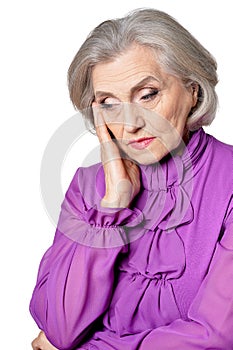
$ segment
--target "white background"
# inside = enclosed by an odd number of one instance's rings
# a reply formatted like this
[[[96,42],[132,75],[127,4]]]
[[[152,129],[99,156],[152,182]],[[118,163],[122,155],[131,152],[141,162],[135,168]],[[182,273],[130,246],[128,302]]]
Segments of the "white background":
[[[232,143],[232,61],[232,10],[230,1],[197,0],[193,1],[181,0],[138,0],[121,2],[117,1],[88,1],[68,0],[14,1],[8,0],[0,7],[1,63],[0,67],[1,95],[1,208],[1,251],[0,255],[1,281],[0,315],[1,319],[1,335],[0,340],[1,348],[25,350],[30,349],[30,342],[37,333],[37,328],[28,311],[28,305],[35,282],[39,262],[44,252],[52,242],[55,228],[45,212],[40,193],[40,165],[44,150],[50,138],[59,126],[75,113],[69,100],[66,79],[67,69],[74,55],[92,28],[105,19],[122,16],[132,9],[140,7],[152,7],[169,12],[198,38],[201,43],[216,57],[219,65],[219,78],[218,91],[220,103],[217,117],[212,126],[207,128],[208,132],[225,142]],[[64,169],[64,187],[69,182],[71,174],[68,162]],[[73,154],[72,159],[79,156]]]

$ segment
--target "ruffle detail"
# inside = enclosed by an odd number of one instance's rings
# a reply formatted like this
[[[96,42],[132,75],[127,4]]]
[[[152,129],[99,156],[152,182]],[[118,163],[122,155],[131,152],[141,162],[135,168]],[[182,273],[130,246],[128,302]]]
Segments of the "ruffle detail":
[[[186,266],[186,257],[184,243],[179,233],[179,227],[191,223],[194,218],[194,210],[191,202],[193,187],[193,170],[191,157],[186,149],[185,162],[180,156],[174,157],[170,156],[163,162],[150,166],[141,167],[142,188],[140,193],[133,204],[143,213],[144,219],[137,227],[128,228],[128,235],[138,236],[139,240],[131,241],[127,259],[121,263],[119,281],[112,300],[111,308],[104,319],[105,327],[116,332],[121,336],[138,333],[146,329],[152,329],[164,325],[169,324],[175,319],[182,317],[178,305],[173,288],[173,281],[180,278],[184,273]],[[127,313],[123,312],[125,304],[127,307]],[[130,305],[127,303],[130,298]],[[195,144],[195,134],[193,140]]]
[[[130,208],[116,209],[107,208],[97,209],[97,205],[85,211],[84,220],[88,223],[95,226],[104,227],[110,227],[125,226],[132,227],[136,226],[141,223],[143,219],[143,215],[141,211],[137,208],[131,209]]]
[[[129,257],[126,262],[123,261],[120,267],[120,278],[111,303],[111,307],[104,320],[106,327],[116,331],[121,336],[140,332],[144,329],[152,329],[171,322],[175,319],[181,316],[174,294],[172,284],[172,280],[180,278],[184,271],[186,263],[184,245],[182,240],[176,230],[166,233],[159,228],[155,232],[147,231],[140,240],[135,242],[130,245]],[[126,303],[128,308],[127,313],[122,312]],[[166,300],[166,305],[162,305],[164,300]],[[132,301],[128,303],[129,298]]]
[[[190,223],[194,217],[194,212],[191,200],[193,188],[193,183],[192,168],[186,169],[181,157],[171,157],[160,164],[148,167],[141,167],[141,171],[143,190],[135,204],[143,212],[145,220],[144,223],[144,228],[147,229],[154,230],[158,228],[165,231],[171,231],[182,225]]]
[[[188,195],[185,189],[182,185],[174,185],[165,190],[161,190],[157,193],[149,192],[148,195],[147,202],[143,210],[144,216],[146,218],[154,218],[149,220],[145,220],[144,228],[148,229],[153,230],[157,227],[164,231],[171,231],[177,228],[182,225],[186,225],[192,221],[194,217],[194,212],[192,204]]]
[[[143,215],[141,211],[136,208],[132,210],[128,208],[118,210],[103,208],[103,211],[99,211],[95,206],[84,211],[84,213],[78,215],[73,209],[73,205],[69,200],[65,199],[62,205],[62,209],[58,223],[58,230],[70,239],[83,245],[98,248],[111,248],[123,246],[130,242],[130,238],[127,232],[126,227],[137,226],[143,221]],[[131,238],[136,239],[139,237],[131,234]]]

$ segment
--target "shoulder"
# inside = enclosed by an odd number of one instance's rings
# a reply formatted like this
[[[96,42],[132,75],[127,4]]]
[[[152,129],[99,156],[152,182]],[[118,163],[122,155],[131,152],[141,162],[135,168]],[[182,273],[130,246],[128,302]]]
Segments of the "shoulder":
[[[87,167],[79,167],[75,173],[70,185],[68,192],[72,191],[74,193],[79,194],[87,205],[87,207],[91,206],[95,203],[96,205],[104,195],[105,191],[105,187],[104,174],[102,163],[98,163]]]
[[[86,187],[84,188],[89,188],[93,190],[101,191],[102,193],[104,182],[104,172],[103,168],[102,163],[98,163],[87,167],[80,167],[77,171],[78,182],[80,187],[81,188]]]
[[[232,198],[233,190],[233,146],[222,142],[217,139],[213,136],[207,135],[210,140],[210,145],[211,149],[209,163],[209,171],[214,179],[214,187],[216,191],[219,187],[220,193],[225,193]]]
[[[216,177],[221,177],[223,181],[222,185],[226,186],[227,182],[229,184],[231,192],[233,192],[233,146],[222,142],[212,136],[213,144],[213,163],[216,163],[215,167],[216,173]]]
[[[222,142],[214,137],[214,136],[207,134],[208,139],[209,137],[209,142],[211,149],[212,153],[211,151],[212,161],[217,165],[220,172],[221,170],[226,171],[226,169],[232,170],[228,175],[233,177],[233,146]]]

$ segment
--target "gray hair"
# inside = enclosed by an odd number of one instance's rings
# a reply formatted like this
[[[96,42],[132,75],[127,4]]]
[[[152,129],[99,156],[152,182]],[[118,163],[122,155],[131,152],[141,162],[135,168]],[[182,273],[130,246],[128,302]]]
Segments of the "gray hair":
[[[198,104],[192,109],[187,121],[187,126],[189,130],[195,130],[205,125],[209,125],[215,117],[217,105],[217,96],[215,91],[215,87],[218,81],[216,70],[217,66],[216,62],[212,55],[182,26],[174,19],[166,13],[153,9],[138,9],[119,19],[108,20],[102,23],[91,32],[75,56],[68,70],[68,83],[71,101],[76,108],[84,113],[86,119],[93,127],[93,116],[90,107],[94,99],[94,93],[92,85],[92,70],[98,63],[111,62],[120,54],[136,43],[150,48],[154,51],[162,67],[166,72],[174,75],[182,80],[185,85],[196,84],[199,86],[198,98]]]

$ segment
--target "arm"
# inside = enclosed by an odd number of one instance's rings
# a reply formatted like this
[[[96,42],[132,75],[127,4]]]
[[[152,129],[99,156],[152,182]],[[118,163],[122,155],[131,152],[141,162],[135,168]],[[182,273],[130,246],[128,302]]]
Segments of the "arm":
[[[131,201],[138,192],[140,187],[139,171],[137,166],[130,161],[121,159],[118,148],[111,139],[106,126],[101,117],[101,113],[95,113],[97,135],[101,144],[101,152],[105,181],[105,194],[100,204],[105,208],[104,213],[98,202],[92,205],[86,204],[78,186],[79,182],[78,175],[75,176],[67,193],[63,205],[53,246],[47,252],[41,262],[37,284],[34,291],[30,306],[30,310],[40,329],[42,329],[50,342],[60,349],[69,349],[80,344],[95,323],[108,307],[113,293],[114,273],[115,263],[120,253],[124,252],[127,239],[121,226],[138,216],[128,208]],[[91,187],[91,178],[85,182],[85,187]],[[106,208],[117,208],[107,210]]]
[[[88,208],[78,187],[78,175],[74,178],[68,191],[63,205],[53,246],[46,253],[41,263],[37,282],[30,305],[31,312],[38,325],[44,332],[53,345],[61,349],[69,349],[80,344],[96,321],[105,312],[109,305],[113,291],[115,263],[120,253],[125,250],[124,246],[127,241],[122,225],[136,215],[127,208],[131,201],[138,192],[140,187],[139,172],[138,167],[130,161],[121,159],[118,148],[112,140],[100,113],[95,108],[94,113],[97,133],[101,146],[101,154],[104,171],[105,183],[105,194],[101,201],[102,208],[126,208],[121,210],[116,209],[116,213],[114,217],[114,209],[104,213],[97,210],[99,203],[94,203],[92,208]],[[86,187],[92,184],[86,182]]]
[[[56,241],[53,246],[44,257],[41,263],[38,281],[33,294],[30,307],[31,313],[38,324],[39,328],[43,330],[52,344],[60,349],[68,349],[77,344],[81,341],[95,321],[102,315],[108,306],[111,298],[113,281],[114,281],[114,263],[121,249],[115,248],[110,249],[85,247],[70,240],[58,231],[56,232]]]
[[[111,212],[99,212],[93,208],[87,208],[80,192],[78,184],[79,170],[71,184],[64,201],[53,245],[45,254],[40,265],[37,283],[31,301],[30,310],[39,327],[54,346],[60,349],[69,349],[80,344],[89,331],[95,326],[95,322],[107,309],[112,297],[114,278],[114,269],[117,257],[126,251],[124,231],[120,225],[131,218],[134,213],[128,209],[117,211],[117,215]],[[97,241],[93,240],[97,237]]]
[[[214,257],[213,257],[209,271],[189,311],[189,321],[177,320],[167,326],[158,328],[150,332],[141,343],[140,350],[172,350],[183,349],[187,350],[202,349],[229,350],[233,349],[233,254],[233,209],[230,209],[224,225],[224,234],[222,239],[217,245]]]

